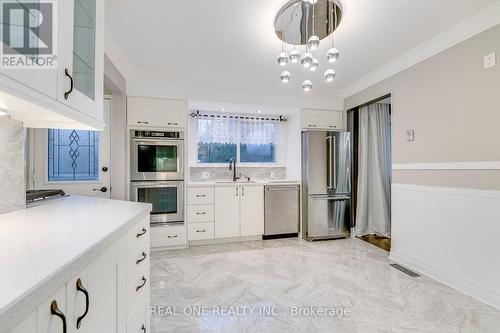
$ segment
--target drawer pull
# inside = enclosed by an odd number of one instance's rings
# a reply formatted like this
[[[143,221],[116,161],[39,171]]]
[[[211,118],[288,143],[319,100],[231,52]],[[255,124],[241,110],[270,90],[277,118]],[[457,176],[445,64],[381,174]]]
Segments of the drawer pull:
[[[179,124],[176,122],[169,122],[166,124],[171,125],[177,126]]]
[[[145,252],[142,252],[142,258],[141,258],[136,261],[136,265],[140,264],[140,263],[146,259],[147,255]]]
[[[178,234],[174,235],[168,235],[167,238],[177,238],[178,236]]]
[[[199,194],[195,196],[198,198],[203,198],[207,196],[203,194],[204,195],[199,195]]]
[[[141,329],[143,333],[146,333],[146,329],[145,325],[142,325]]]
[[[82,292],[85,296],[85,305],[86,307],[84,312],[81,316],[77,318],[77,326],[76,324],[77,329],[79,329],[81,325],[82,321],[86,316],[88,314],[89,308],[89,295],[88,291],[84,288],[82,284],[81,279],[78,279],[76,283],[76,289],[80,292]]]
[[[137,121],[138,124],[149,124],[149,122],[147,121]]]
[[[144,235],[145,233],[146,235],[147,229],[143,227],[141,232],[136,235],[136,238],[138,238]]]
[[[142,280],[142,284],[136,287],[136,292],[137,292],[143,287],[144,287],[147,281],[147,280],[143,275]]]
[[[66,333],[67,329],[66,328],[66,318],[63,312],[58,308],[57,301],[55,300],[53,300],[51,304],[51,314],[58,317],[62,320],[63,328],[63,333]]]
[[[202,233],[207,232],[207,229],[202,229],[204,230],[196,230],[197,233]]]
[[[206,212],[197,212],[196,215],[206,215]]]

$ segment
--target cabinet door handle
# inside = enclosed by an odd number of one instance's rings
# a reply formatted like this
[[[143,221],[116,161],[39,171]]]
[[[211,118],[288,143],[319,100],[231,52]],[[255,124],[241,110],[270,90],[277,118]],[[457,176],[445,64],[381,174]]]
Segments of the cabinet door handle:
[[[142,284],[136,287],[136,292],[137,292],[143,287],[144,287],[147,281],[147,280],[143,275],[142,280]]]
[[[208,231],[205,229],[201,230],[196,230],[197,233],[203,233]]]
[[[242,189],[242,196],[246,195],[245,194],[244,187],[240,188]]]
[[[236,187],[236,196],[237,198],[239,194],[238,187]]]
[[[64,96],[65,100],[68,100],[69,96],[72,92],[74,88],[74,83],[73,78],[70,74],[68,69],[66,67],[65,71],[65,75],[70,79],[70,89],[64,93]]]
[[[136,238],[139,238],[145,234],[146,234],[147,230],[143,227],[141,232],[136,235]]]
[[[174,125],[176,126],[179,124],[176,122],[171,122],[173,123],[170,122],[166,124],[170,125]]]
[[[63,333],[66,333],[67,329],[66,328],[66,318],[63,312],[58,308],[57,301],[55,300],[53,300],[51,304],[51,314],[58,317],[62,320],[63,328]]]
[[[307,126],[309,127],[313,127],[313,128],[317,127],[317,125],[313,125],[311,124]]]
[[[146,329],[145,325],[142,325],[141,329],[143,333],[146,333]]]
[[[89,306],[89,295],[88,291],[84,288],[82,284],[81,279],[78,279],[76,283],[76,287],[78,291],[83,293],[85,296],[85,303],[86,307],[84,312],[81,316],[77,318],[77,326],[76,324],[77,329],[79,329],[81,325],[82,321],[86,316],[88,314]]]
[[[196,215],[206,215],[206,212],[197,212]]]
[[[196,195],[197,198],[201,198],[206,197],[206,195]]]
[[[167,238],[177,238],[178,237],[177,233],[176,235],[168,235]]]
[[[145,252],[142,252],[142,258],[141,258],[137,260],[136,261],[136,265],[137,265],[146,259],[147,255]]]
[[[149,124],[149,122],[145,121],[137,121],[138,124]]]

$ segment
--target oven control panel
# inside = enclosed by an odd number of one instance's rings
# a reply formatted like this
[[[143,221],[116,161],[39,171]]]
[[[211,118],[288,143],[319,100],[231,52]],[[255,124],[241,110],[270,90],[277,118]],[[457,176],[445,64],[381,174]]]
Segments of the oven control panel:
[[[150,131],[136,130],[134,131],[133,132],[133,137],[138,138],[159,138],[178,139],[182,139],[182,134],[181,132],[161,131]]]

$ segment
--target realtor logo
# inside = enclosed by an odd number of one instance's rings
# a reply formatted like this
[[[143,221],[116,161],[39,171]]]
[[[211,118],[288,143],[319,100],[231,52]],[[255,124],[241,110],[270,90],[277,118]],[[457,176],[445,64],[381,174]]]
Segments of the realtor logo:
[[[2,27],[1,59],[0,66],[1,69],[55,69],[56,65],[58,45],[57,46],[58,31],[57,2],[53,0],[23,1],[15,0],[0,0]]]

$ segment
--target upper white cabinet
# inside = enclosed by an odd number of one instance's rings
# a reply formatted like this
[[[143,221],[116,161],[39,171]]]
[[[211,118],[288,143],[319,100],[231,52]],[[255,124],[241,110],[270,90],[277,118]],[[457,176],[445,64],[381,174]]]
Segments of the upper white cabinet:
[[[187,123],[187,101],[183,100],[175,100],[158,98],[140,97],[127,97],[127,116],[129,126],[149,127],[168,128],[185,128]]]
[[[343,111],[328,110],[324,110],[302,109],[301,112],[301,125],[302,129],[311,129],[339,131],[344,129],[343,122]]]
[[[103,68],[104,58],[104,1],[94,0],[66,0],[53,2],[56,6],[52,29],[56,32],[53,46],[57,51],[57,67],[50,69],[19,69],[13,68],[0,70],[0,99],[2,103],[1,108],[5,109],[12,118],[23,122],[25,127],[51,128],[103,129],[103,86],[104,72]],[[33,23],[19,17],[18,21],[9,24],[11,40],[17,40],[17,45],[23,40],[30,29],[14,29],[15,24],[26,26]],[[38,12],[30,10],[30,17],[35,13],[41,13],[39,23],[44,22],[43,11]]]

